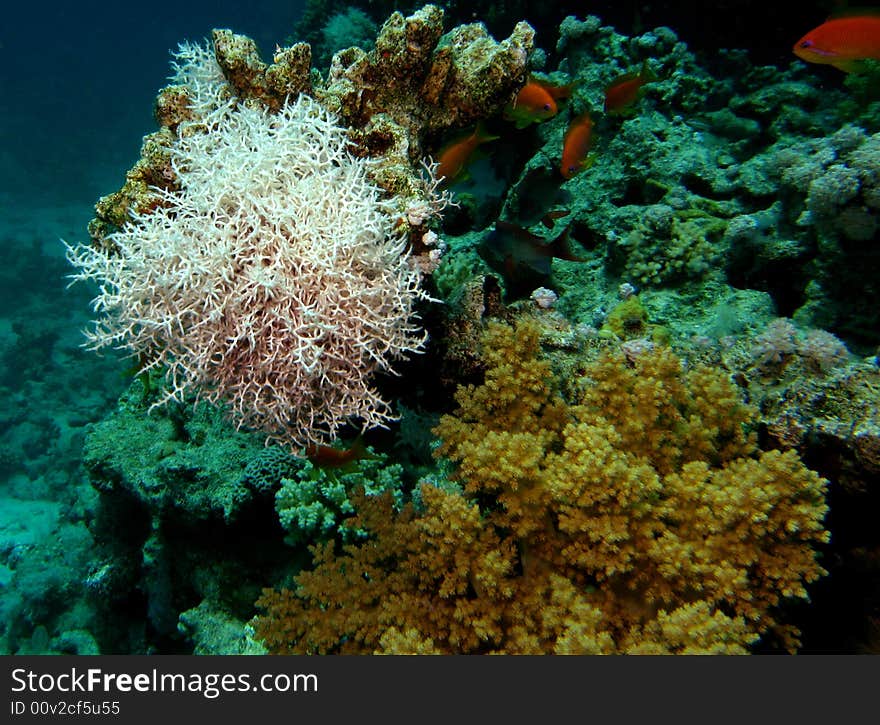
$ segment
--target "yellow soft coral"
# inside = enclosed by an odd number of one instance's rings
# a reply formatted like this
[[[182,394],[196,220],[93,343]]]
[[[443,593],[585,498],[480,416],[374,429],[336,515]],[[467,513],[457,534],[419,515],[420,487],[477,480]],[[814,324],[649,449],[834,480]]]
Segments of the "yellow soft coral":
[[[436,430],[442,441],[441,453],[454,462],[465,495],[422,486],[423,510],[394,513],[388,500],[361,496],[354,525],[372,534],[366,542],[347,545],[337,555],[328,544],[315,549],[316,569],[299,576],[297,592],[264,592],[256,630],[273,652],[534,652],[581,653],[642,652],[744,652],[763,635],[772,633],[793,650],[798,632],[779,622],[780,604],[807,596],[806,585],[823,575],[812,546],[828,539],[822,525],[825,481],[804,466],[793,452],[760,452],[745,428],[751,414],[723,372],[705,367],[687,371],[669,350],[648,351],[629,364],[622,356],[607,355],[586,369],[578,401],[563,400],[548,363],[540,358],[539,332],[533,322],[515,326],[491,325],[485,337],[487,371],[484,384],[460,389],[456,414],[444,416]]]

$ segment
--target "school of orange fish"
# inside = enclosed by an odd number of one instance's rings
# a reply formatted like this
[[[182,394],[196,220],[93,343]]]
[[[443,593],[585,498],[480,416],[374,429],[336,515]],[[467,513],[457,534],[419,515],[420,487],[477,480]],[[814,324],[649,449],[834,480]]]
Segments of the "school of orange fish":
[[[806,34],[794,44],[793,52],[804,61],[831,65],[847,72],[857,72],[863,69],[866,60],[880,60],[880,10],[841,11]],[[554,118],[559,111],[560,102],[570,98],[575,84],[556,86],[531,76],[504,112],[504,117],[519,129]],[[570,179],[593,164],[590,152],[595,124],[590,111],[573,116],[564,135],[559,171],[564,180]],[[466,178],[468,164],[478,147],[499,137],[487,132],[481,123],[476,128],[451,140],[439,151],[437,175],[450,184]],[[624,116],[633,113],[648,84],[659,80],[645,59],[638,71],[627,73],[615,79],[605,88],[603,109],[606,114]]]

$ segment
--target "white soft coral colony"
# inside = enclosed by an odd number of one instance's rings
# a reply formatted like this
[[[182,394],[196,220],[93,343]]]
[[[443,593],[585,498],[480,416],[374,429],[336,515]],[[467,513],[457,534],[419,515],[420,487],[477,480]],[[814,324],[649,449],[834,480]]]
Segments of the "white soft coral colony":
[[[343,424],[358,418],[365,428],[383,424],[391,416],[389,406],[370,385],[371,375],[424,345],[425,337],[415,319],[414,304],[422,297],[419,270],[408,258],[404,239],[394,233],[394,220],[367,173],[369,161],[353,157],[347,150],[346,132],[318,103],[304,96],[273,113],[235,101],[208,47],[184,44],[177,55],[175,81],[188,85],[195,119],[180,126],[171,154],[178,188],[157,192],[163,202],[152,212],[136,215],[110,238],[115,250],[82,245],[68,248],[68,259],[79,271],[72,277],[97,281],[101,291],[92,304],[99,318],[88,335],[92,348],[121,347],[146,360],[145,368],[164,366],[168,383],[165,400],[194,393],[213,402],[227,402],[239,424],[266,432],[269,438],[295,446],[329,441]]]

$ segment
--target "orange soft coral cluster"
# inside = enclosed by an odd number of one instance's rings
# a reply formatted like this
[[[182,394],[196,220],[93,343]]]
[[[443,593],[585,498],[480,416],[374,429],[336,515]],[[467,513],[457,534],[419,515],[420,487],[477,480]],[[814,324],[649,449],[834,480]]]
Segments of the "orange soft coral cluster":
[[[275,652],[434,652],[479,653],[742,652],[770,631],[791,649],[797,645],[797,631],[779,622],[779,607],[785,600],[808,597],[805,586],[823,574],[812,545],[828,540],[823,526],[825,481],[804,466],[793,452],[760,452],[745,431],[750,412],[721,371],[701,367],[684,373],[677,357],[665,349],[645,353],[632,364],[610,353],[586,369],[578,402],[568,403],[556,392],[549,364],[540,358],[539,332],[532,322],[516,326],[491,325],[485,340],[487,371],[483,385],[460,389],[456,414],[445,416],[436,431],[443,441],[442,453],[455,462],[464,494],[423,486],[423,510],[394,513],[388,500],[360,497],[355,525],[372,533],[366,542],[348,545],[338,554],[329,543],[315,549],[316,569],[299,576],[297,591],[266,591],[259,603],[267,612],[256,620],[257,635]]]

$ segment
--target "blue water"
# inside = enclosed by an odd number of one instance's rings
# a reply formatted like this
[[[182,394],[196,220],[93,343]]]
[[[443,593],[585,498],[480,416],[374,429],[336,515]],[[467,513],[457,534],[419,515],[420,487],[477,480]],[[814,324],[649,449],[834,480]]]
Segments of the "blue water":
[[[167,82],[169,53],[182,40],[208,37],[212,28],[227,27],[251,36],[267,52],[286,37],[301,13],[303,2],[238,2],[201,0],[128,5],[97,0],[68,3],[14,3],[6,7],[0,44],[0,85],[5,101],[0,123],[5,167],[20,171],[13,175],[3,172],[0,191],[44,202],[77,200],[89,204],[112,187],[138,157],[139,137],[155,129],[151,112],[156,90]]]

